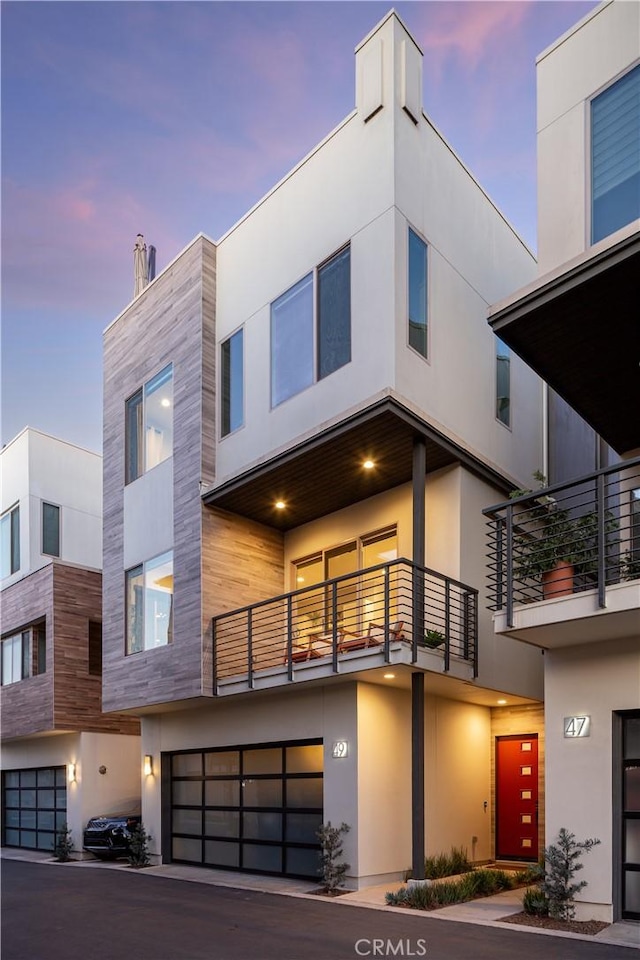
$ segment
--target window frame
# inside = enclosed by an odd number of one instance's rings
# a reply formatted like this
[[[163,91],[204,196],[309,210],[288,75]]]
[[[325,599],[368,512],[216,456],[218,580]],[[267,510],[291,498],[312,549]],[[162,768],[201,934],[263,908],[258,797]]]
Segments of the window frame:
[[[20,505],[19,500],[6,510],[0,518],[0,530],[2,529],[2,525],[8,522],[9,564],[7,571],[2,570],[2,580],[11,576],[20,571],[21,565],[21,552]]]
[[[148,559],[124,571],[125,613],[125,656],[131,656],[171,645],[173,641],[173,620],[175,595],[173,579],[174,575],[174,551],[171,549]],[[162,565],[163,561],[171,564],[172,590],[171,588],[167,630],[167,638],[165,642],[153,643],[147,641],[147,590],[147,575],[149,570]],[[141,577],[142,595],[142,603],[139,611],[135,604],[131,606],[129,600],[129,584],[136,577]],[[131,629],[132,620],[131,615],[133,610],[133,620],[141,622],[141,646],[134,645],[134,635]]]
[[[125,420],[124,481],[126,486],[138,479],[173,456],[174,448],[175,405],[174,400],[174,376],[173,361],[166,364],[125,399]],[[147,447],[147,399],[154,391],[154,381],[160,380],[167,371],[171,372],[165,379],[171,381],[171,452],[149,466],[148,463],[149,457]],[[135,444],[135,465],[129,453]],[[131,418],[130,412],[141,410]],[[131,428],[135,422],[135,431]]]
[[[46,621],[44,620],[29,625],[23,628],[7,634],[0,639],[0,687],[9,686],[27,679],[46,673]],[[14,658],[12,654],[12,668],[11,673],[12,679],[5,681],[5,644],[17,645],[19,642],[19,670],[20,676],[14,677],[13,662]]]
[[[348,240],[327,257],[301,276],[270,302],[270,409],[274,410],[293,397],[298,395],[349,364],[352,360],[352,281],[351,258],[351,240]],[[305,357],[305,363],[309,364],[311,371],[309,381],[280,399],[275,399],[277,382],[274,360],[274,308],[299,286],[303,292],[303,284],[310,279],[311,287],[311,309],[309,339],[311,350],[309,357]],[[320,342],[321,328],[320,305],[320,273],[337,259],[344,256],[348,251],[349,291],[349,334],[348,347],[349,359],[320,376]]]
[[[221,388],[220,419],[220,440],[224,439],[243,427],[245,423],[245,371],[244,324],[220,342],[220,359],[219,364]],[[232,426],[233,418],[232,404],[233,392],[233,380],[232,344],[236,337],[240,337],[241,360],[240,365],[241,370],[240,399],[240,421],[236,426]],[[225,355],[224,348],[229,344],[229,357],[225,364]],[[225,416],[225,406],[228,406],[228,427]],[[224,368],[228,362],[228,375]],[[227,395],[227,383],[228,385],[228,398]]]
[[[512,355],[511,348],[501,340],[498,336],[494,334],[494,412],[495,420],[508,430],[512,430],[512,410],[513,400],[511,362]],[[499,392],[499,361],[505,358],[508,362],[507,370],[508,380],[508,393],[506,397],[507,403],[507,420],[505,421],[500,415],[500,398],[504,399]],[[502,358],[499,354],[500,345],[507,351],[507,356]]]
[[[407,223],[406,258],[406,328],[406,346],[424,360],[430,363],[431,351],[430,295],[430,265],[429,244],[421,233],[411,225]],[[411,343],[411,275],[410,271],[411,263],[410,253],[411,235],[424,246],[424,260],[425,282],[424,302],[425,316],[425,350],[424,354],[416,345]]]
[[[593,106],[596,100],[612,88],[635,70],[640,68],[640,58],[631,64],[589,96],[585,102],[587,139],[586,140],[586,178],[587,193],[585,207],[587,214],[585,218],[586,242],[587,249],[612,237],[620,230],[633,223],[636,217],[632,218],[612,231],[594,240],[594,202],[593,189],[594,185],[593,166]],[[640,218],[640,209],[637,214]]]
[[[49,556],[55,558],[60,558],[61,554],[61,506],[48,501],[42,500],[41,505],[41,552],[43,556]],[[45,507],[54,508],[57,512],[57,552],[52,552],[45,549]]]

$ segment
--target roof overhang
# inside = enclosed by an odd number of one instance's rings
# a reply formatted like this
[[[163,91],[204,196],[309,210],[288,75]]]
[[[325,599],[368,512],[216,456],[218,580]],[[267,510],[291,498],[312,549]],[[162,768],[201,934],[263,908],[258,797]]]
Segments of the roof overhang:
[[[412,480],[414,440],[422,438],[425,442],[427,474],[456,463],[461,463],[499,489],[508,492],[512,487],[499,473],[477,459],[393,398],[385,398],[294,446],[284,452],[205,492],[202,499],[208,505],[243,516],[281,530],[287,530],[329,514]],[[370,458],[375,466],[369,470],[363,469],[363,462]],[[275,507],[277,499],[286,504],[282,510]]]
[[[640,447],[640,231],[636,229],[618,242],[568,266],[566,270],[544,277],[505,304],[499,304],[489,311],[489,322],[495,333],[547,382],[560,395],[620,454]]]

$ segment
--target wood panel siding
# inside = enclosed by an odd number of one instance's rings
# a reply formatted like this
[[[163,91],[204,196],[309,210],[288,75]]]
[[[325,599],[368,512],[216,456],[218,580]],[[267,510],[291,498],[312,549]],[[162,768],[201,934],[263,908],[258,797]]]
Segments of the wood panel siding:
[[[216,615],[279,595],[284,591],[284,536],[281,532],[241,517],[203,506],[202,574],[203,578],[203,631],[205,639],[203,662],[203,693],[212,694],[212,651],[211,618]]]
[[[540,854],[544,850],[545,842],[545,750],[544,707],[542,703],[538,706],[520,706],[492,708],[491,715],[492,748],[491,757],[491,774],[492,848],[495,854],[496,824],[495,820],[496,804],[496,768],[495,741],[497,737],[518,735],[537,734],[538,742],[538,842]]]
[[[5,589],[2,594],[3,637],[44,618],[46,625],[46,670],[43,674],[31,677],[2,688],[2,740],[57,730],[122,733],[139,733],[139,722],[133,717],[103,714],[101,700],[101,677],[89,675],[89,621],[101,620],[101,573],[76,567],[56,560]]]
[[[215,245],[199,236],[130,306],[104,333],[104,460],[103,685],[105,709],[127,709],[197,697],[202,691],[203,612],[201,578],[202,505],[200,498],[200,481],[210,482],[215,473]],[[126,657],[125,653],[124,540],[124,401],[168,363],[173,363],[173,417],[174,608],[173,643]]]

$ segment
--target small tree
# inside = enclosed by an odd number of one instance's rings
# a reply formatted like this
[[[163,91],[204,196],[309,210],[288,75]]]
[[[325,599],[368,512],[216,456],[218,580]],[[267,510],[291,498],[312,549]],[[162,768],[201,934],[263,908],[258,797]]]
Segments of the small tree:
[[[544,878],[540,884],[540,890],[549,900],[549,915],[553,918],[563,920],[572,920],[575,915],[574,896],[587,885],[587,881],[572,882],[575,875],[583,866],[579,859],[582,853],[586,853],[601,842],[599,839],[587,839],[580,842],[576,840],[575,835],[563,827],[559,832],[556,844],[551,845],[544,850],[545,870]]]
[[[322,871],[325,893],[335,895],[345,882],[345,875],[351,864],[342,861],[343,851],[343,845],[342,836],[351,830],[349,825],[343,822],[339,827],[333,827],[330,821],[321,826],[317,833],[321,843],[321,851]]]
[[[72,859],[71,854],[74,849],[74,845],[71,834],[71,831],[66,821],[56,833],[56,839],[54,851],[57,862],[68,862]]]
[[[139,823],[131,830],[129,840],[129,849],[128,860],[131,867],[138,868],[146,867],[150,865],[150,857],[148,847],[153,838],[146,831],[142,823]]]

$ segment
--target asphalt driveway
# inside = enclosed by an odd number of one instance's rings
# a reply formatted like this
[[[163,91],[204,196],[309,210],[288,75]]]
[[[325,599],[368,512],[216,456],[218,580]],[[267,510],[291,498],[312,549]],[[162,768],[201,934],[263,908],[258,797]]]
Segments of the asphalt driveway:
[[[360,907],[328,901],[225,888],[145,875],[144,871],[89,869],[69,865],[2,860],[2,960],[356,960],[360,957],[425,957],[429,960],[610,960],[638,960],[638,951],[630,948],[468,924],[438,921],[425,916]]]

